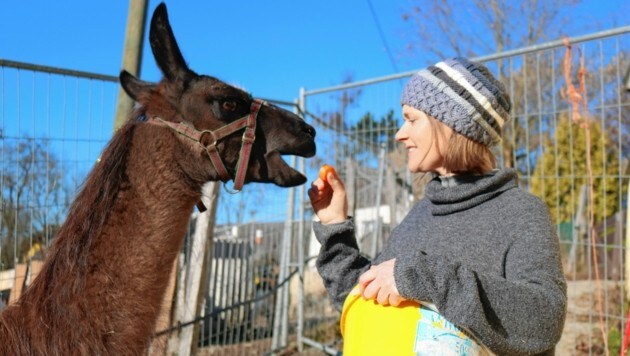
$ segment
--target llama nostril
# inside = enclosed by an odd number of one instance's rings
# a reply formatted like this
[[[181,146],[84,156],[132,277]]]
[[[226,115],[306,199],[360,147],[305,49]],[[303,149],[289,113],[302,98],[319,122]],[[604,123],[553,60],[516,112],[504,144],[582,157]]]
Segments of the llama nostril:
[[[308,126],[305,128],[305,132],[310,136],[314,138],[316,134],[316,132],[314,128],[310,126]]]

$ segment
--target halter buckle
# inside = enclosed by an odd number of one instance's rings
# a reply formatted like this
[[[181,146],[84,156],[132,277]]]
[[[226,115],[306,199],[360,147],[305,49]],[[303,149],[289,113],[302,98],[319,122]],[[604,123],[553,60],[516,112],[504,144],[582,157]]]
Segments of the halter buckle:
[[[244,143],[251,144],[255,141],[256,135],[255,137],[255,132],[252,127],[247,127],[244,133],[243,132],[242,141]]]
[[[198,142],[204,146],[213,146],[217,144],[218,140],[213,131],[207,130],[203,130],[199,132],[199,135]],[[206,143],[202,142],[204,135],[207,135],[205,134],[209,134],[212,140],[209,144],[204,144]]]

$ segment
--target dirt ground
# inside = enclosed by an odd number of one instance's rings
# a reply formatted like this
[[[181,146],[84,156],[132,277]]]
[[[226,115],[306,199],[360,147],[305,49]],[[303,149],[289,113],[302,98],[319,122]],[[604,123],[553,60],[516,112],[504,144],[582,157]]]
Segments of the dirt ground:
[[[567,316],[562,337],[556,349],[556,355],[562,356],[585,355],[604,355],[603,343],[599,326],[597,307],[597,287],[595,281],[569,281],[567,290],[568,300]],[[622,295],[622,285],[618,282],[607,281],[602,283],[604,311],[604,317],[610,330],[614,326],[620,327],[620,322],[623,318],[621,307]]]

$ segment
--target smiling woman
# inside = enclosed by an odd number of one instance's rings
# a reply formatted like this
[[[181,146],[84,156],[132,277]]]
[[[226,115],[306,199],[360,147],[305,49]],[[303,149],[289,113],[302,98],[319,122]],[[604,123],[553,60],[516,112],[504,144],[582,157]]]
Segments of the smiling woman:
[[[442,166],[442,162],[446,151],[447,143],[453,133],[452,129],[445,125],[439,125],[437,121],[423,112],[408,105],[403,105],[403,111],[404,123],[395,136],[396,141],[403,143],[407,149],[408,157],[408,169],[413,172],[427,172],[436,171],[442,174],[448,173]]]
[[[413,75],[404,88],[401,100],[404,122],[394,138],[407,148],[407,167],[413,173],[433,173],[433,179],[425,186],[425,195],[392,232],[382,251],[371,260],[359,252],[353,219],[348,216],[348,204],[344,184],[338,177],[330,175],[327,184],[317,178],[309,192],[312,206],[320,221],[313,224],[315,235],[321,244],[317,267],[334,305],[342,312],[341,326],[344,338],[344,355],[380,354],[415,355],[448,355],[529,354],[552,355],[562,331],[566,309],[566,284],[561,267],[557,236],[550,220],[547,207],[540,199],[518,188],[516,171],[512,169],[497,169],[490,148],[500,141],[502,127],[509,118],[511,103],[504,86],[482,65],[463,58],[453,58],[438,63]]]
[[[481,174],[492,170],[496,165],[496,158],[490,149],[485,145],[469,139],[462,135],[453,134],[453,129],[446,125],[440,124],[440,121],[409,105],[403,105],[403,114],[404,122],[394,138],[405,145],[408,153],[408,169],[413,172],[428,172],[435,171],[441,174],[452,173],[472,173]]]

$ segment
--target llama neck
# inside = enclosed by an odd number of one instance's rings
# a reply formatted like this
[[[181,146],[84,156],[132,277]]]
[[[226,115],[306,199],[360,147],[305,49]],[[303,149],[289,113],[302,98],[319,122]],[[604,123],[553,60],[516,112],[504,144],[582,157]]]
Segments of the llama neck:
[[[137,135],[128,158],[127,174],[129,182],[128,189],[121,190],[100,238],[94,243],[92,253],[94,260],[92,267],[95,271],[87,282],[99,290],[106,286],[109,291],[109,315],[116,315],[120,318],[112,318],[109,327],[120,340],[129,337],[139,340],[149,340],[154,330],[154,326],[171,273],[173,263],[180,251],[194,205],[198,201],[200,188],[183,173],[177,156],[181,155],[181,144],[167,131],[160,139],[160,147],[156,145],[150,133]],[[95,295],[86,294],[86,302],[97,306],[104,302]],[[164,129],[147,128],[164,134]],[[115,259],[111,256],[122,256]]]
[[[181,248],[192,210],[199,197],[200,187],[182,173],[181,164],[175,160],[183,154],[181,144],[172,134],[157,130],[158,134],[135,134],[129,145],[123,177],[115,188],[116,194],[99,231],[92,236],[73,236],[72,231],[82,231],[79,225],[85,223],[70,215],[56,239],[49,258],[38,278],[20,301],[20,305],[37,305],[29,312],[33,323],[42,322],[55,332],[42,337],[41,343],[56,346],[67,343],[70,351],[73,344],[84,343],[87,354],[96,353],[127,354],[141,353],[148,344],[154,331],[154,326],[170,276],[173,263]],[[91,174],[83,190],[87,190],[100,183]],[[54,335],[65,340],[43,340]],[[74,201],[78,206],[86,202]],[[87,246],[77,249],[76,244]],[[157,135],[160,144],[154,143]],[[73,206],[72,212],[80,211]]]

